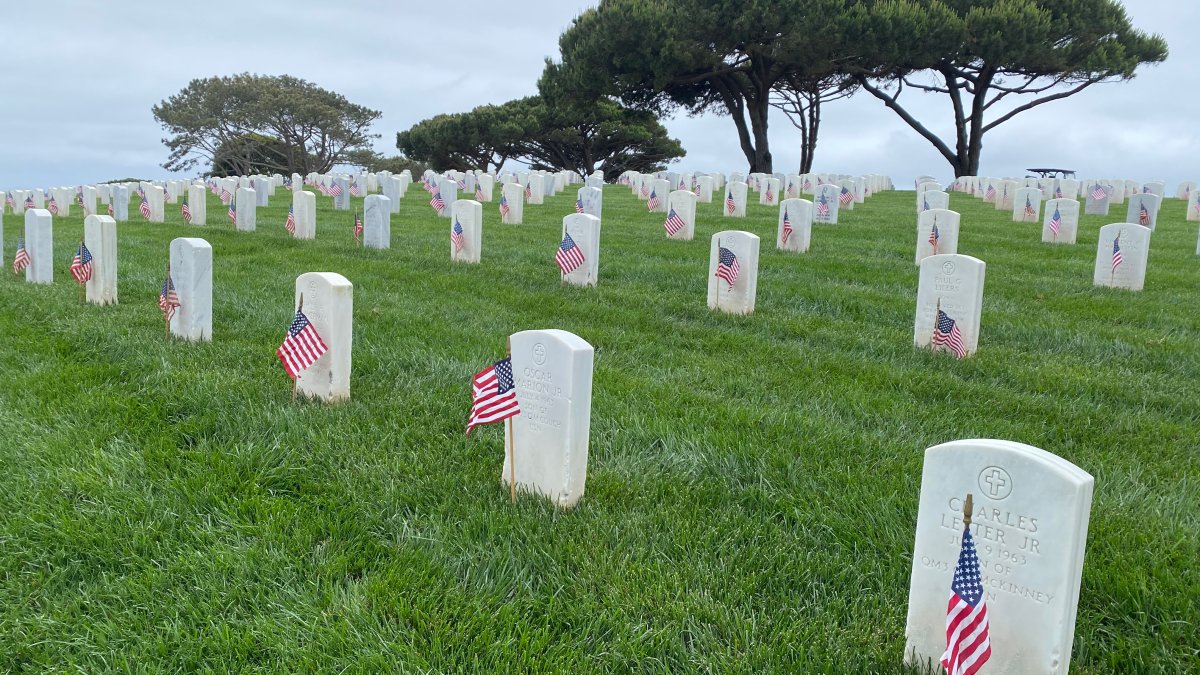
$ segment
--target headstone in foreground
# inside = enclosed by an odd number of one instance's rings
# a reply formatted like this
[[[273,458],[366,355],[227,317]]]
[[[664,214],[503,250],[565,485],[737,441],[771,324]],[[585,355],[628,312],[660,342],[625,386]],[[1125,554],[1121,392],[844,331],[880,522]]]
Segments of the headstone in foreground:
[[[353,330],[353,285],[338,273],[310,272],[298,276],[295,286],[295,307],[303,300],[303,311],[329,350],[299,374],[296,381],[297,394],[331,403],[350,400],[351,353]]]
[[[940,254],[925,258],[920,264],[919,280],[914,331],[914,345],[922,349],[931,348],[952,353],[958,358],[964,358],[976,353],[979,338],[985,270],[985,262],[970,256],[955,254]]]
[[[451,240],[450,252],[452,261],[471,263],[479,263],[481,258],[482,238],[482,205],[479,201],[462,199],[455,202],[452,206],[452,215],[450,225]]]
[[[514,477],[517,490],[546,497],[559,508],[572,508],[583,497],[586,482],[589,444],[594,350],[590,344],[572,333],[552,329],[523,331],[512,335],[510,339],[514,383],[521,412],[512,419],[511,429],[505,428],[506,453],[501,479],[505,485],[511,485]]]
[[[385,249],[390,248],[391,235],[390,230],[390,216],[391,212],[390,201],[387,197],[380,195],[369,195],[364,199],[363,230],[363,244],[364,248]]]
[[[213,260],[212,247],[206,240],[199,238],[176,238],[171,242],[169,256],[171,275],[180,303],[169,323],[171,335],[191,341],[212,341],[212,274]]]
[[[778,217],[776,245],[778,250],[798,253],[807,252],[810,246],[813,205],[811,201],[799,198],[790,198],[784,200],[781,204]]]
[[[1067,674],[1073,642],[1094,480],[1090,475],[1069,462],[1043,450],[1015,442],[992,440],[961,440],[927,448],[921,482],[907,619],[905,657],[909,664],[935,667],[946,646],[947,606],[963,533],[963,503],[967,493],[973,496],[971,531],[977,551],[981,585],[988,615],[991,656],[980,673],[1002,675]]]
[[[1151,230],[1138,224],[1128,223],[1113,223],[1100,228],[1093,280],[1094,285],[1138,291],[1142,290],[1144,285]]]
[[[25,229],[24,240],[26,249],[30,258],[30,263],[25,269],[25,279],[26,283],[53,284],[53,231],[52,216],[48,210],[33,208],[24,210]]]
[[[85,287],[85,298],[88,303],[100,305],[118,304],[117,285],[117,232],[115,219],[106,215],[88,215],[84,220],[84,244],[92,254],[92,275]]]
[[[713,235],[710,248],[710,262],[708,274],[708,305],[710,309],[735,314],[752,314],[755,308],[760,240],[758,236],[744,231],[723,231]]]
[[[563,218],[563,239],[569,235],[585,261],[568,274],[562,276],[565,282],[573,285],[595,287],[598,282],[598,264],[600,249],[600,238],[601,220],[592,215],[575,213]]]
[[[1075,244],[1076,240],[1079,217],[1079,202],[1073,198],[1052,199],[1046,203],[1045,213],[1043,219],[1042,242],[1049,243]]]

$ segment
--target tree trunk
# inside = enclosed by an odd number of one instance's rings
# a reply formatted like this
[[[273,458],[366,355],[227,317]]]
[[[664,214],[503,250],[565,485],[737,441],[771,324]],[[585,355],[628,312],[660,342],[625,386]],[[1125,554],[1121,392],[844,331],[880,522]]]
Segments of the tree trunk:
[[[768,115],[770,108],[766,95],[756,100],[747,97],[747,112],[749,113],[754,142],[754,152],[751,162],[750,172],[772,173],[772,156],[769,150],[768,129]]]

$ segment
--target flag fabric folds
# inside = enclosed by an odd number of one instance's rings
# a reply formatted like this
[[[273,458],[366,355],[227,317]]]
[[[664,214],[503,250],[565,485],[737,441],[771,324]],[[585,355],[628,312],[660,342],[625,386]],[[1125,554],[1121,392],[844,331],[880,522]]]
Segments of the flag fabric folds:
[[[18,274],[29,266],[31,262],[31,258],[25,246],[23,238],[18,238],[17,245],[12,267],[14,274]]]
[[[174,315],[176,310],[180,305],[179,297],[174,286],[169,269],[162,285],[158,301],[159,308],[163,313],[166,321],[170,321]]]
[[[474,427],[508,419],[520,413],[520,408],[516,393],[511,358],[507,357],[497,362],[475,375],[472,382],[473,394],[473,401],[466,432],[468,436]]]
[[[291,378],[296,379],[302,371],[314,364],[328,349],[320,336],[302,311],[298,309],[289,327],[285,339],[276,352],[278,357]]]
[[[93,257],[90,251],[82,241],[75,254],[70,267],[70,273],[79,284],[85,284],[92,278],[93,266]]]
[[[729,248],[718,246],[718,263],[716,269],[715,276],[726,281],[731,288],[736,282],[740,273],[740,265],[735,254]]]
[[[943,347],[960,359],[964,358],[966,354],[965,345],[962,339],[961,332],[955,321],[939,308],[937,312],[937,320],[932,337],[932,346],[937,347]]]
[[[582,251],[576,244],[572,237],[568,234],[564,232],[564,237],[555,255],[555,261],[563,275],[569,274],[582,265],[585,261]]]
[[[975,675],[990,658],[991,654],[989,622],[978,558],[969,526],[964,529],[959,559],[955,569],[947,608],[946,625],[947,647],[940,660],[948,675]]]

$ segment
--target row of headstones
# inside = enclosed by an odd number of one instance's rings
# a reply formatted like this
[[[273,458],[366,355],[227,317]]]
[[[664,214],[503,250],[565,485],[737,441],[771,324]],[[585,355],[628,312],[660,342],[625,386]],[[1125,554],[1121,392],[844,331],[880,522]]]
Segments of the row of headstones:
[[[656,174],[646,174],[630,171],[621,175],[618,182],[629,187],[634,195],[643,201],[650,201],[653,197],[658,203],[651,211],[668,212],[664,196],[669,193],[684,191],[693,192],[701,203],[711,203],[714,191],[725,190],[727,199],[731,196],[738,205],[735,216],[743,215],[748,189],[758,192],[759,204],[773,206],[788,198],[797,198],[806,193],[816,197],[831,186],[839,188],[836,193],[852,195],[853,201],[843,201],[844,208],[852,208],[855,203],[862,204],[871,194],[892,188],[888,177],[873,175],[856,177],[821,174],[765,174],[753,173],[748,176],[734,172],[727,177],[722,174],[695,174],[672,172],[660,172]],[[726,188],[727,182],[733,193]]]
[[[653,213],[675,213],[685,220],[689,231],[694,225],[695,203],[712,202],[712,182],[710,177],[703,176],[698,179],[697,188],[693,190],[684,189],[672,190],[670,180],[640,175],[629,177],[628,186],[634,195],[647,203],[648,210]],[[852,210],[856,204],[861,204],[873,193],[868,184],[861,180],[846,180],[835,183],[825,183],[816,186],[812,191],[816,208],[813,216],[815,222],[837,224],[840,210]],[[722,212],[726,217],[741,218],[746,216],[750,185],[741,181],[731,181],[724,186],[725,198],[722,203]],[[770,188],[759,193],[759,205],[776,206],[794,198],[782,197]],[[691,238],[685,234],[675,238]]]
[[[1084,200],[1087,215],[1109,215],[1109,205],[1120,205],[1130,201],[1129,214],[1139,215],[1143,204],[1154,221],[1164,198],[1165,185],[1160,181],[1141,184],[1134,181],[1112,180],[1033,179],[1015,180],[984,178],[966,176],[957,180],[951,187],[952,191],[965,192],[994,205],[999,210],[1013,210],[1015,219],[1027,220],[1023,195],[1031,194],[1020,190],[1029,189],[1037,191],[1041,199],[1066,198]],[[1176,196],[1186,203],[1186,218],[1190,221],[1200,220],[1200,195],[1194,182],[1184,182],[1178,186]],[[936,182],[922,182],[917,184],[919,193],[928,185],[941,189]],[[1038,185],[1028,185],[1035,180]],[[1141,222],[1131,218],[1130,222]]]
[[[969,440],[942,444],[926,450],[919,500],[906,627],[906,661],[923,666],[937,660],[945,646],[946,597],[957,566],[964,528],[963,494],[976,493],[970,528],[976,542],[980,579],[990,616],[991,668],[997,672],[1066,672],[1073,640],[1094,479],[1082,469],[1046,451],[1009,441]],[[587,475],[594,364],[594,347],[578,336],[562,330],[532,330],[515,333],[509,339],[514,388],[522,410],[505,429],[506,456],[501,469],[501,484],[548,499],[561,508],[573,508],[584,495]],[[295,280],[294,306],[300,306],[329,350],[296,377],[297,393],[331,403],[349,400],[353,336],[353,285],[335,273],[305,273]],[[202,239],[180,238],[170,244],[170,267],[181,305],[170,321],[170,332],[189,340],[211,340],[212,247]],[[115,221],[105,216],[92,216],[102,229],[115,230]],[[943,261],[935,266],[954,281],[957,273]],[[973,273],[963,268],[960,284]],[[978,264],[981,292],[983,265]]]

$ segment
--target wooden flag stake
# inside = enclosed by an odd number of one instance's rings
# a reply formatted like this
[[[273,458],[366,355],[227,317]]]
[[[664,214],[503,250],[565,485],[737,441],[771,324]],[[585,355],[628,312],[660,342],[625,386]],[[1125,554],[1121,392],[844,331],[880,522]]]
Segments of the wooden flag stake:
[[[972,519],[971,514],[973,510],[973,496],[969,492],[966,496],[963,507],[963,517],[965,528],[969,528]]]
[[[511,503],[515,504],[516,489],[515,474],[515,430],[512,419],[513,416],[509,416],[506,420],[507,429],[506,442],[508,446],[510,465],[510,499]],[[506,347],[507,355],[511,360],[511,334],[506,340]]]
[[[931,351],[934,351],[933,337],[936,332],[938,328],[938,316],[940,312],[940,297],[938,297],[935,307],[934,319],[933,326],[931,333],[931,343],[930,345]]]
[[[80,294],[81,300],[81,304],[86,304],[86,282],[79,283],[81,292]],[[82,253],[85,242],[81,238],[81,242],[79,250],[80,255],[82,261]]]
[[[296,400],[298,391],[298,380],[301,373],[297,373],[293,380],[292,399],[293,403]],[[298,313],[302,311],[304,299],[303,292],[301,292],[298,306],[296,312]]]
[[[166,340],[170,340],[170,335],[169,328],[170,330],[168,311],[163,311],[164,321],[164,337]],[[166,274],[168,280],[170,278],[171,268],[169,260],[166,269]]]

